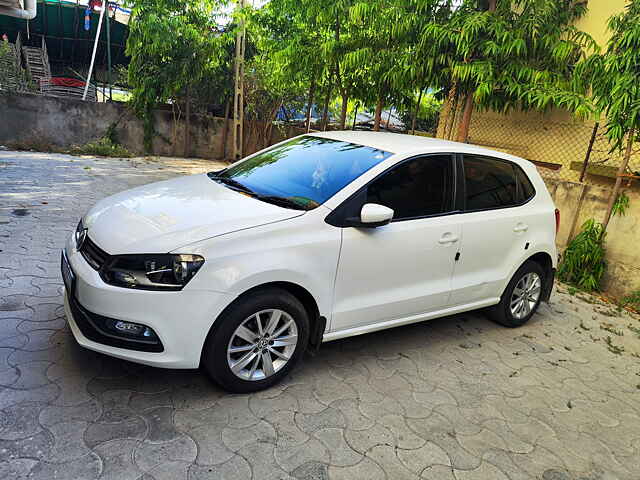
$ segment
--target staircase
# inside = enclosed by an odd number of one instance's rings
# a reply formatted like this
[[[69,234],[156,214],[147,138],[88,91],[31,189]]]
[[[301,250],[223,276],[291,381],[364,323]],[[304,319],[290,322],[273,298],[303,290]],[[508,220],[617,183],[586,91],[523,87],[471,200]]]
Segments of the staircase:
[[[25,60],[27,70],[32,80],[39,88],[43,80],[47,81],[51,78],[51,74],[45,41],[43,36],[42,41],[42,48],[23,46],[22,50]]]
[[[57,85],[51,82],[51,73],[45,40],[43,36],[41,48],[23,46],[22,51],[26,62],[26,66],[32,80],[37,85],[39,93],[48,96],[71,98],[77,98],[82,99],[84,88],[80,87],[73,87]],[[86,101],[97,102],[97,93],[95,85],[90,85],[88,91]]]

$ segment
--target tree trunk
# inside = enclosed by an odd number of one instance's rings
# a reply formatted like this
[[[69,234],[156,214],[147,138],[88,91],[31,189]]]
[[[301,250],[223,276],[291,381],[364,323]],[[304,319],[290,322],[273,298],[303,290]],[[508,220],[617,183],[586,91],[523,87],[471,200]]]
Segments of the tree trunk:
[[[488,11],[492,12],[496,10],[497,0],[488,0]]]
[[[355,106],[353,121],[352,130],[355,130],[356,124],[357,115],[359,106],[359,101],[358,101]]]
[[[220,152],[222,160],[226,159],[227,155],[227,148],[228,128],[230,112],[230,99],[227,100],[225,107],[225,114],[222,133],[221,145]]]
[[[322,130],[325,131],[327,130],[328,122],[328,108],[330,100],[332,88],[332,84],[329,84],[324,104],[323,108],[322,125]]]
[[[412,135],[415,135],[417,117],[419,112],[421,101],[423,94],[424,89],[421,89],[419,95],[415,110],[414,111],[412,119],[412,125],[411,127],[412,131]]]
[[[190,87],[187,87],[186,107],[185,120],[184,145],[184,157],[187,158],[190,156],[191,148],[191,134],[190,130],[191,124],[191,108]]]
[[[380,131],[381,116],[384,103],[382,96],[380,96],[377,101],[374,118],[374,125],[373,130],[376,131]]]
[[[463,114],[460,125],[458,130],[457,139],[458,142],[466,143],[468,139],[470,123],[473,109],[473,93],[469,92],[466,96]]]
[[[348,95],[346,91],[347,90],[343,90],[342,95],[342,106],[341,110],[340,129],[343,130],[346,128],[346,124],[348,105]]]
[[[305,121],[306,128],[306,132],[309,133],[310,131],[311,114],[314,95],[316,82],[315,81],[315,76],[313,76],[310,86],[308,96],[308,101],[306,115],[306,123]]]
[[[634,133],[634,128],[632,128],[629,133],[625,153],[622,161],[617,173],[616,181],[613,190],[609,199],[607,210],[603,224],[605,230],[606,230],[612,215],[614,205],[617,199],[622,181],[622,175],[624,174],[630,159],[632,152]]]
[[[389,130],[390,120],[392,112],[392,108],[394,107],[390,107],[388,114],[388,116],[386,122],[386,127],[385,125],[386,130]]]

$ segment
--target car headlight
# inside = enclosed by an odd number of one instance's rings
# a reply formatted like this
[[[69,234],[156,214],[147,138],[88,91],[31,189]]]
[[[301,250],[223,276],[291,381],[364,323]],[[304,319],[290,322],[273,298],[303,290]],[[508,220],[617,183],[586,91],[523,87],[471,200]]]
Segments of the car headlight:
[[[87,234],[87,228],[85,228],[83,224],[82,219],[80,219],[75,232],[74,237],[76,245],[76,250],[80,250],[86,238]]]
[[[133,254],[129,255],[112,255],[101,270],[101,276],[106,283],[121,287],[152,290],[180,290],[189,282],[204,263],[204,258],[197,255],[175,254]]]

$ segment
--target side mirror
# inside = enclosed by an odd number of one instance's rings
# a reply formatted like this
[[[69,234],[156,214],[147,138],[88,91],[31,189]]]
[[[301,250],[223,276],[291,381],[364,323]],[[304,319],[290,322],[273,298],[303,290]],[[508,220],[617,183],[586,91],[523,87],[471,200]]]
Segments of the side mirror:
[[[392,220],[394,214],[393,210],[383,205],[371,203],[366,203],[362,208],[360,214],[360,218],[353,218],[347,219],[350,224],[355,227],[360,227],[371,228],[386,225]]]

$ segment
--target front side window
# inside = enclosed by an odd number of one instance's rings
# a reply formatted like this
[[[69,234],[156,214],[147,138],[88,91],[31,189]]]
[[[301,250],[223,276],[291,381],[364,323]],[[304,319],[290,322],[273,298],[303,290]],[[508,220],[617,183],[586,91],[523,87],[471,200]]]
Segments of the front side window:
[[[213,172],[209,174],[212,179],[265,201],[275,203],[282,206],[307,210],[317,207],[368,170],[392,155],[392,153],[347,142],[312,136],[303,136],[270,149],[220,172]]]
[[[453,163],[451,155],[433,155],[410,160],[399,165],[372,182],[367,189],[366,202],[384,205],[394,210],[394,220],[398,220],[442,214],[452,210],[453,198]]]
[[[509,207],[520,203],[517,197],[518,192],[513,165],[509,162],[470,155],[464,155],[464,167],[466,202],[466,210],[480,210]]]

